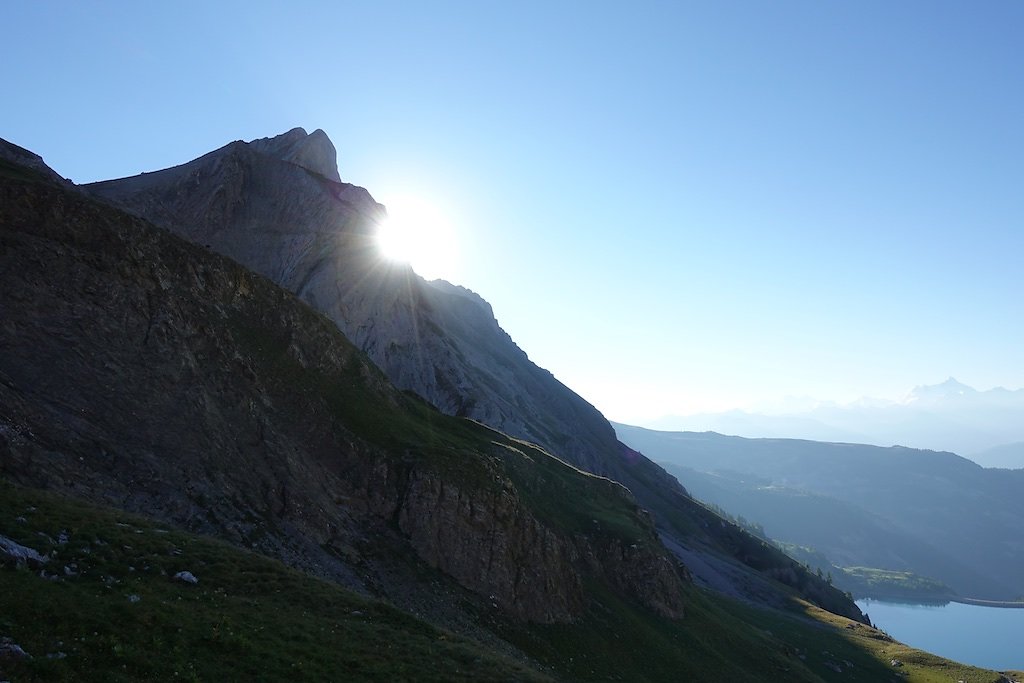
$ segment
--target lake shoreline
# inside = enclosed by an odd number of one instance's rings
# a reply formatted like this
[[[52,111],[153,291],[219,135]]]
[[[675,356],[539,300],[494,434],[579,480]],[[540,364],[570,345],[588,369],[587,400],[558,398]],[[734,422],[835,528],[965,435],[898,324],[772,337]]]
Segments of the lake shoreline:
[[[901,595],[887,594],[885,595],[855,595],[854,600],[859,601],[881,602],[885,603],[907,605],[934,606],[943,606],[951,602],[955,602],[961,599],[954,596],[948,595],[925,596],[919,595]]]
[[[1024,601],[997,601],[957,597],[955,598],[950,598],[950,602],[955,602],[963,604],[987,607],[991,607],[1007,609],[1024,609]]]
[[[999,601],[957,597],[944,605],[895,603],[876,599],[861,599],[856,602],[865,613],[869,613],[872,624],[895,639],[910,646],[963,663],[996,671],[1019,671],[1024,665],[1024,654],[1021,649],[1020,634],[1024,632],[1024,605],[1017,601]]]
[[[968,605],[1006,609],[1024,609],[1024,601],[1004,601],[955,596],[936,596],[931,598],[927,597],[906,595],[861,595],[853,598],[857,601],[867,601],[906,605],[935,606],[942,606],[949,603],[958,603]]]

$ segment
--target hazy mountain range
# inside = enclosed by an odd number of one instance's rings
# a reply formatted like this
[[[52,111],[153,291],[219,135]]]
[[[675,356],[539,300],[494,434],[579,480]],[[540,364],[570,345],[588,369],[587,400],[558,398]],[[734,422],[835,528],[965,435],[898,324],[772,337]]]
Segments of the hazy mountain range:
[[[662,431],[712,431],[723,434],[755,438],[770,437],[871,444],[883,446],[900,445],[916,448],[955,452],[987,467],[1024,468],[1024,389],[1010,390],[1000,387],[981,392],[950,378],[940,384],[917,386],[901,402],[865,399],[846,405],[795,399],[770,412],[733,411],[683,416],[668,416],[643,424],[649,428]]]

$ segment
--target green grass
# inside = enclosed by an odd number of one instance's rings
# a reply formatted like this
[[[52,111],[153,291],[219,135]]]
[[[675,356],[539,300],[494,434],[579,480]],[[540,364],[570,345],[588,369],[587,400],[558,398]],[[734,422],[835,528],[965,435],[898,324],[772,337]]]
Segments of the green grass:
[[[796,544],[773,541],[774,544],[793,558],[808,566],[831,574],[837,586],[857,597],[884,598],[902,598],[912,600],[945,602],[955,596],[955,591],[943,582],[910,572],[894,571],[868,567],[839,567],[832,564],[824,554],[811,547]]]
[[[312,578],[258,555],[209,539],[166,529],[142,518],[102,509],[0,482],[0,533],[44,553],[55,552],[44,571],[61,577],[52,581],[26,569],[0,568],[0,635],[11,637],[32,656],[32,660],[0,662],[2,675],[13,680],[79,681],[206,680],[232,681],[328,680],[369,681],[434,680],[542,680],[544,676],[520,663],[491,652],[473,642],[438,629],[381,602],[365,599],[336,585]],[[191,586],[170,578],[182,569],[195,573],[200,583]],[[63,566],[76,570],[76,576],[64,576]],[[65,545],[57,542],[62,531],[69,537]]]
[[[573,625],[536,626],[504,625],[502,634],[530,655],[570,679],[582,681],[728,681],[732,682],[835,681],[936,683],[962,680],[971,683],[999,683],[999,673],[961,664],[900,644],[877,630],[796,600],[790,612],[757,607],[691,588],[684,619],[673,621],[634,608],[614,595],[605,592],[582,620]],[[903,666],[892,666],[892,659],[898,659]]]
[[[584,472],[552,456],[532,445],[502,437],[502,442],[498,442],[508,473],[520,494],[534,513],[557,529],[568,534],[582,534],[617,538],[628,543],[653,543],[655,538],[653,529],[640,515],[638,507],[626,489],[616,482]]]
[[[970,683],[997,683],[1002,679],[998,673],[954,662],[935,655],[911,648],[893,640],[882,631],[853,622],[805,603],[797,603],[797,610],[790,614],[754,608],[734,602],[721,600],[723,607],[747,623],[763,630],[803,656],[802,661],[825,681],[907,681],[911,683],[944,683],[961,680]],[[841,665],[842,672],[833,671],[825,662]],[[891,664],[892,659],[899,660],[903,666],[896,667]],[[1018,677],[1020,673],[1008,672]]]
[[[819,681],[818,677],[798,660],[787,656],[782,646],[763,633],[746,626],[696,589],[689,589],[686,616],[680,620],[670,620],[636,608],[615,595],[595,587],[601,597],[579,622],[572,625],[510,626],[502,633],[523,650],[573,681],[728,681],[735,682],[776,681]]]
[[[34,657],[26,661],[5,661],[0,667],[3,677],[18,681],[265,680],[439,680],[542,680],[544,674],[390,607],[215,540],[179,532],[140,518],[0,482],[0,534],[53,556],[44,571],[62,576],[52,581],[26,569],[0,568],[0,635],[11,637]],[[587,590],[594,597],[583,616],[573,624],[536,625],[486,615],[481,623],[566,680],[835,681],[999,681],[995,673],[962,665],[896,643],[880,632],[795,600],[791,613],[757,608],[688,587],[684,619],[661,618],[594,581]],[[186,585],[170,578],[183,569],[199,577],[198,585]],[[894,658],[904,662],[898,670],[888,663]],[[64,577],[64,565],[77,575]]]
[[[844,585],[851,586],[850,590],[856,595],[874,597],[892,597],[943,600],[947,600],[955,595],[954,591],[948,586],[940,581],[908,572],[893,571],[866,567],[842,567]]]

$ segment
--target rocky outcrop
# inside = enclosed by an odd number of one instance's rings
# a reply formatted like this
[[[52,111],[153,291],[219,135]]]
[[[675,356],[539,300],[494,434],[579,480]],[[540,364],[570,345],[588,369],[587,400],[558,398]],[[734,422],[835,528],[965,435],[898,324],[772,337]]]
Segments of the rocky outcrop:
[[[31,569],[38,569],[48,562],[48,558],[42,555],[34,549],[20,544],[5,536],[0,535],[0,563],[6,564],[17,567],[27,567]]]
[[[540,522],[523,506],[511,481],[505,478],[500,488],[486,493],[464,491],[436,476],[415,473],[409,482],[398,518],[399,527],[406,533],[418,554],[430,564],[457,578],[463,584],[488,597],[495,605],[510,608],[520,616],[544,622],[568,621],[583,612],[584,596],[579,571],[575,566],[579,559],[571,544]]]
[[[0,661],[7,660],[31,659],[31,656],[18,644],[9,636],[0,637]]]
[[[336,149],[324,131],[319,129],[308,135],[303,128],[296,128],[280,136],[255,140],[249,143],[250,147],[261,153],[296,165],[319,174],[335,182],[341,183],[338,169]]]
[[[571,620],[581,614],[585,605],[584,577],[599,577],[630,597],[665,617],[680,618],[685,614],[680,582],[688,578],[685,568],[671,560],[659,547],[643,542],[631,543],[619,537],[579,534],[568,536],[541,522],[523,501],[511,480],[502,476],[499,486],[487,492],[467,492],[436,476],[416,474],[408,481],[397,522],[421,557],[490,599],[497,606],[505,606],[524,618],[551,623]]]
[[[626,593],[634,596],[643,604],[657,613],[672,618],[681,618],[684,614],[684,603],[679,599],[678,582],[681,578],[686,581],[692,580],[686,567],[679,561],[673,561],[670,557],[652,549],[649,544],[627,543],[618,538],[594,546],[591,542],[586,543],[591,557],[600,558],[599,565],[600,572],[610,583]]]

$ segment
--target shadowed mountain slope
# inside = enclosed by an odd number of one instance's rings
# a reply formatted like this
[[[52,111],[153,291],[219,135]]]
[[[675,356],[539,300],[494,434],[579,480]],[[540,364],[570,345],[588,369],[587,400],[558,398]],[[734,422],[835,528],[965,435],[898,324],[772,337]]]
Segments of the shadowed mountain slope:
[[[698,549],[735,556],[736,544],[713,533],[698,534],[705,514],[671,475],[639,453],[619,443],[610,424],[596,409],[541,368],[537,367],[499,326],[488,303],[469,290],[442,281],[426,282],[407,268],[384,263],[375,245],[375,232],[384,210],[361,188],[332,180],[323,160],[334,158],[334,147],[321,131],[309,135],[299,128],[280,136],[247,143],[237,141],[188,163],[170,169],[84,186],[88,191],[187,238],[230,257],[277,282],[326,315],[401,388],[413,391],[447,414],[472,418],[513,436],[531,441],[582,469],[622,482],[669,532]],[[852,615],[860,612],[837,592],[827,604]],[[760,564],[788,567],[792,562],[771,548],[763,549],[773,558]]]
[[[400,604],[415,591],[405,557],[438,569],[464,589],[518,617],[540,622],[574,619],[586,605],[585,583],[604,581],[668,616],[682,614],[681,581],[647,519],[622,485],[581,472],[527,444],[513,440],[473,421],[445,416],[417,398],[403,394],[327,320],[278,287],[225,258],[79,194],[41,184],[5,180],[0,190],[3,250],[0,254],[0,407],[0,450],[4,475],[22,483],[59,490],[164,519],[189,529],[213,533],[364,591],[386,595]]]
[[[629,458],[618,445],[613,429],[596,409],[533,363],[499,326],[488,303],[469,290],[442,281],[426,282],[406,267],[383,262],[375,243],[376,228],[386,214],[364,189],[337,181],[333,146],[321,130],[309,135],[298,129],[274,138],[232,143],[184,165],[157,172],[84,186],[90,192],[115,202],[146,219],[230,257],[293,292],[327,316],[401,388],[414,391],[446,413],[476,419],[513,436],[530,440],[593,472],[625,480],[631,467],[657,473],[659,469],[641,458]],[[666,486],[673,486],[671,477],[661,475]],[[292,152],[299,145],[304,154]]]

